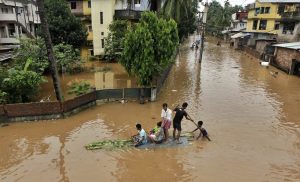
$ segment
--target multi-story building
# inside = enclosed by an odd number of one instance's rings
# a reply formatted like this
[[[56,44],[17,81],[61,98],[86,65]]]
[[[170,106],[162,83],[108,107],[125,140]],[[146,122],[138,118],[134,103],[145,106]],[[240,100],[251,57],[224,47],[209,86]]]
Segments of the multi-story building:
[[[72,13],[78,17],[83,21],[87,28],[89,33],[88,38],[88,45],[84,46],[81,51],[81,54],[84,59],[93,56],[102,55],[104,54],[105,38],[108,34],[109,30],[108,31],[109,26],[114,19],[124,19],[132,21],[137,21],[141,16],[141,12],[148,10],[156,11],[162,7],[164,0],[157,0],[153,1],[149,0],[68,0],[70,8]]]
[[[280,42],[293,42],[300,41],[300,1],[298,0],[297,3],[280,3],[279,6],[279,14],[280,14],[282,18],[281,18],[279,27],[278,36],[277,40]]]
[[[23,1],[19,0],[0,0],[0,38],[1,60],[9,59],[11,54],[6,56],[2,56],[8,51],[3,50],[10,50],[19,44],[19,39],[23,37],[27,37],[32,38],[36,36],[36,30],[37,26],[40,22],[40,19],[38,13],[36,4],[34,0]]]
[[[91,10],[92,4],[91,0],[69,0],[69,6],[71,10],[71,13],[80,18],[84,26],[86,26],[86,28],[88,32],[87,43],[81,49],[81,57],[86,60],[91,56],[95,55],[94,54],[93,43],[93,34]]]
[[[250,46],[254,46],[256,42],[256,40],[265,39],[271,40],[272,39],[276,38],[279,31],[279,28],[281,16],[278,10],[279,4],[277,3],[272,2],[272,0],[256,0],[256,2],[247,6],[248,12],[248,20],[247,25],[246,32],[251,33],[251,39],[249,39],[248,44]]]

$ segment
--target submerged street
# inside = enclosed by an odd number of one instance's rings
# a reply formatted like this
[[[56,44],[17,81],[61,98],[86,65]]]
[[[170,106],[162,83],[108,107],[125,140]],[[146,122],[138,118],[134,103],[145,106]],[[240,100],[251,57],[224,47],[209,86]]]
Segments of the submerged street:
[[[117,102],[100,105],[65,119],[59,120],[35,122],[15,123],[7,127],[0,128],[0,181],[50,181],[186,181],[241,181],[245,182],[262,181],[300,181],[300,78],[288,75],[272,67],[267,68],[260,66],[258,61],[242,52],[236,51],[223,43],[221,47],[216,45],[216,40],[209,38],[205,44],[205,50],[202,64],[198,64],[199,56],[199,51],[189,49],[196,37],[192,36],[181,47],[179,54],[166,82],[156,102],[141,105],[136,102],[128,102],[124,104]],[[160,119],[161,106],[165,101],[172,109],[178,104],[188,102],[187,112],[196,121],[202,120],[209,134],[212,141],[202,140],[191,142],[189,146],[180,147],[149,149],[131,149],[107,151],[103,150],[88,151],[83,147],[88,143],[99,140],[120,138],[125,139],[136,133],[135,124],[139,121],[148,132]],[[183,120],[183,132],[193,131],[195,125],[189,121]]]

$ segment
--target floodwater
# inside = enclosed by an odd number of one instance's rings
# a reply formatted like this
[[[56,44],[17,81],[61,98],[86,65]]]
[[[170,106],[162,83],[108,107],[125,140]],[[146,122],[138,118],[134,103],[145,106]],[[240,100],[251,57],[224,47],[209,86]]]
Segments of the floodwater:
[[[207,43],[202,64],[198,63],[198,52],[190,50],[189,46],[196,37],[192,37],[181,47],[179,55],[162,92],[156,102],[141,105],[136,102],[128,102],[124,104],[116,102],[98,106],[63,120],[20,123],[16,123],[6,127],[0,128],[0,181],[73,181],[77,182],[86,181],[198,181],[247,182],[260,181],[265,182],[300,181],[300,78],[288,75],[274,68],[265,68],[260,66],[257,60],[237,51],[230,49],[227,45],[217,46],[215,40],[211,40]],[[146,130],[152,128],[160,117],[161,104],[167,102],[172,107],[185,101],[189,103],[187,110],[194,120],[203,120],[212,141],[201,140],[193,142],[188,146],[182,147],[151,149],[133,149],[106,151],[102,150],[92,151],[85,150],[84,145],[94,141],[115,138],[127,138],[136,132],[134,125],[139,121]],[[183,120],[183,131],[191,131],[194,127],[193,123]],[[278,75],[273,74],[278,71]]]
[[[70,85],[74,82],[79,82],[83,81],[90,84],[91,87],[95,87],[98,89],[105,89],[103,88],[97,88],[97,83],[101,85],[109,85],[110,87],[105,88],[112,88],[116,89],[121,88],[128,88],[137,87],[137,83],[135,78],[129,76],[121,65],[117,63],[112,63],[92,62],[88,62],[83,65],[87,71],[81,73],[71,74],[65,73],[60,75],[61,88],[63,93],[63,95],[66,100],[74,98],[77,95],[68,93]],[[47,82],[41,84],[40,92],[36,99],[38,101],[43,100],[47,100],[49,97],[49,100],[54,101],[56,100],[52,79],[50,75],[45,77]],[[112,79],[105,79],[101,80],[97,79],[96,74],[98,73],[104,74],[110,73]],[[129,80],[131,84],[127,84]]]

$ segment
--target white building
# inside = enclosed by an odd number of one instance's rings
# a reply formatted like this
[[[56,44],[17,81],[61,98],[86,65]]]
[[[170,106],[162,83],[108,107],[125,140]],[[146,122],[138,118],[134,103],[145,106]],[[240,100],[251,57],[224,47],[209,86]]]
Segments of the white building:
[[[37,7],[35,1],[29,0],[27,4],[23,4],[21,0],[0,0],[0,46],[9,45],[15,45],[19,44],[19,38],[24,37],[28,37],[32,38],[35,37],[37,24],[40,24],[40,19],[37,13]]]

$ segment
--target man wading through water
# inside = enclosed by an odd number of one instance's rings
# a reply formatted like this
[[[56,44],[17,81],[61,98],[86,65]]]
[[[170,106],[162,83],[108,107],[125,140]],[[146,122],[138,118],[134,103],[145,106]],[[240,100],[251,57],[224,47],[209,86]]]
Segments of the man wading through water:
[[[177,106],[174,110],[176,112],[175,116],[173,120],[173,129],[174,127],[173,133],[173,137],[177,142],[179,145],[181,142],[179,140],[182,128],[181,127],[181,122],[183,118],[184,115],[186,119],[191,121],[194,122],[190,117],[185,110],[187,107],[188,105],[185,101],[182,105],[182,108],[178,108]],[[176,134],[176,130],[178,131],[177,136]]]

